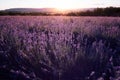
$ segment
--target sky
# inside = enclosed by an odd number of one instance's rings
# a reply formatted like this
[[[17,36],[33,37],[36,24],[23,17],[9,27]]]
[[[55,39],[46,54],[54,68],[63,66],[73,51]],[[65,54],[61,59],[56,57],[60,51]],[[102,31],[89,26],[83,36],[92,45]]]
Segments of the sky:
[[[2,10],[12,8],[51,8],[66,9],[72,9],[85,8],[89,8],[104,7],[110,7],[108,6],[120,7],[120,0],[0,0],[0,10]]]

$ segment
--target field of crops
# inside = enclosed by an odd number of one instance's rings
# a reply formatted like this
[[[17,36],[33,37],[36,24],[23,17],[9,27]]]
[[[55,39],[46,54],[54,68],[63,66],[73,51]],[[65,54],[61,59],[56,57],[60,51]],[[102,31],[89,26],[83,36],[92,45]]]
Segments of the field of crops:
[[[118,17],[80,17],[50,16],[1,16],[0,19],[0,80],[120,80],[120,18]]]

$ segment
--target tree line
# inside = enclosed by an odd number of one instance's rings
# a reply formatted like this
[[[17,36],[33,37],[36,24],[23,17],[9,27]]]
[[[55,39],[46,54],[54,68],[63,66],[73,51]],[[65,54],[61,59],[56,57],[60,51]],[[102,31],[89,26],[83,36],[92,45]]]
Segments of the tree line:
[[[115,17],[120,16],[120,7],[108,7],[106,8],[96,8],[93,10],[89,10],[81,12],[76,12],[78,13],[73,12],[66,14],[69,16],[117,16]]]
[[[30,15],[33,16],[31,15],[37,16],[41,15],[42,16],[46,16],[50,14],[38,12],[23,12],[13,11],[15,12],[11,11],[0,11],[0,15],[2,16],[7,15],[15,16],[16,15],[26,16]]]
[[[105,8],[96,8],[92,10],[82,11],[74,12],[70,12],[65,14],[61,13],[51,13],[53,14],[49,13],[37,12],[19,12],[5,11],[0,11],[0,15],[14,15],[12,16],[17,15],[21,15],[25,16],[29,15],[34,16],[113,16],[117,17],[120,16],[120,7],[107,7]]]

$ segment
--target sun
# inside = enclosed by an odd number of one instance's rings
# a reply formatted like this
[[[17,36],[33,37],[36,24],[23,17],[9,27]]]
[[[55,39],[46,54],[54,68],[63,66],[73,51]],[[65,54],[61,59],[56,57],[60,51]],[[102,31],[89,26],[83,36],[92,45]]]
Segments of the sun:
[[[74,0],[61,0],[57,1],[53,4],[55,8],[59,9],[60,10],[73,9],[79,7],[75,4],[76,3],[72,1]]]

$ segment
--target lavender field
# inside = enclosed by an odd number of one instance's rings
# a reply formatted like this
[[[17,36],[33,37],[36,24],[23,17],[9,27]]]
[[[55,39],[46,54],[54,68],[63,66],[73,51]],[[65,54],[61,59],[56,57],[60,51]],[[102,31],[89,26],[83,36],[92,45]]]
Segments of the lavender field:
[[[118,17],[80,17],[50,16],[1,16],[0,19],[0,80],[120,80],[120,18]]]

